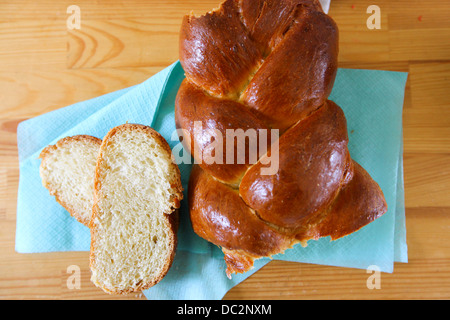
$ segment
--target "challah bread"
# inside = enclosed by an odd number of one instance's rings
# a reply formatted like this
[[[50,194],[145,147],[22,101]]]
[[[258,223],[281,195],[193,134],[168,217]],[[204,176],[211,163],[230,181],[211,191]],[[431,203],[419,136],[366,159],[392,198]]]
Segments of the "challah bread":
[[[90,225],[91,233],[90,267],[92,272],[91,281],[107,293],[122,294],[143,290],[156,284],[166,275],[173,261],[177,244],[178,210],[183,196],[179,169],[172,159],[172,154],[169,146],[162,136],[150,127],[133,124],[124,124],[110,130],[102,142],[95,171],[93,216]]]
[[[228,276],[249,270],[256,259],[283,252],[297,243],[305,245],[308,240],[328,236],[334,240],[354,232],[384,214],[388,209],[381,189],[365,170],[350,157],[345,115],[339,106],[327,99],[333,86],[337,69],[338,43],[338,28],[332,19],[323,12],[317,0],[226,0],[219,8],[199,17],[190,14],[183,19],[180,35],[180,60],[186,76],[178,92],[175,107],[175,118],[178,129],[183,129],[181,139],[198,164],[192,171],[189,183],[189,199],[190,215],[194,231],[203,238],[221,247],[225,255]],[[234,136],[227,134],[229,129],[254,130],[259,138],[258,150],[263,149],[260,144],[269,142],[270,149],[254,161],[247,155],[243,163],[202,161],[209,156],[220,138],[228,150],[236,151],[238,144]],[[268,160],[277,161],[278,169],[271,174],[263,174],[261,169],[268,168]],[[279,140],[262,134],[264,130],[277,131],[280,135]],[[252,150],[247,142],[244,148],[249,155]],[[195,126],[196,121],[202,124],[201,128]]]
[[[57,202],[61,204],[77,221],[87,226],[89,225],[92,212],[94,183],[94,174],[98,152],[102,141],[100,139],[86,135],[78,135],[71,137],[67,137],[60,140],[55,144],[44,148],[39,157],[42,159],[40,167],[40,175],[44,186],[49,190],[50,194],[55,196]]]

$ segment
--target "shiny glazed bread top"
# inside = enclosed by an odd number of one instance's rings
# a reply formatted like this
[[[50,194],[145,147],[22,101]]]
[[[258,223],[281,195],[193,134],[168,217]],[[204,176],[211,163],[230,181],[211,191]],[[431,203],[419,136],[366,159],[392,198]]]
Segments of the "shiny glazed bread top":
[[[337,69],[338,43],[338,29],[333,20],[323,12],[318,1],[308,0],[227,0],[216,9],[202,16],[189,15],[184,17],[180,34],[180,60],[186,76],[178,91],[175,108],[176,127],[182,130],[181,140],[199,165],[194,165],[189,184],[189,203],[191,220],[195,232],[207,240],[221,247],[225,254],[228,276],[235,272],[244,272],[251,268],[255,259],[283,252],[297,243],[326,236],[337,239],[358,230],[386,212],[387,206],[380,188],[360,165],[352,160],[349,153],[346,119],[340,107],[328,99],[332,89]],[[256,147],[252,149],[249,137],[241,141],[229,133],[238,130],[254,133]],[[262,173],[271,161],[276,161],[277,169],[269,174]],[[213,147],[224,146],[225,151],[219,155]],[[245,156],[238,159],[239,148],[245,149]],[[201,161],[213,153],[215,161]],[[271,135],[266,131],[277,131],[278,137]]]

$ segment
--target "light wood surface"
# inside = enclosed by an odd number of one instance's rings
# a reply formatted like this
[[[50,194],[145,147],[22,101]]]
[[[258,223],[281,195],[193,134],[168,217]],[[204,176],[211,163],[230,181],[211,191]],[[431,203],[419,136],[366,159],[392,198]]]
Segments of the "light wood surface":
[[[178,59],[178,32],[182,16],[192,10],[199,14],[217,7],[221,0],[133,0],[129,1],[51,0],[3,0],[0,4],[0,299],[146,299],[137,294],[126,297],[109,296],[91,284],[87,252],[19,254],[14,251],[17,189],[19,172],[15,129],[20,121],[53,110],[142,82]],[[450,2],[439,0],[365,1],[331,0],[330,14],[340,27],[340,67],[378,69],[409,72],[404,105],[404,158],[407,237],[409,264],[396,263],[392,274],[381,274],[381,289],[368,289],[366,283],[368,275],[365,270],[273,261],[226,294],[225,299],[450,299],[450,13]],[[381,30],[369,30],[366,26],[367,6],[377,4],[381,10]],[[67,6],[77,4],[81,10],[81,30],[67,30]],[[82,275],[81,290],[67,289],[68,265],[80,265]]]

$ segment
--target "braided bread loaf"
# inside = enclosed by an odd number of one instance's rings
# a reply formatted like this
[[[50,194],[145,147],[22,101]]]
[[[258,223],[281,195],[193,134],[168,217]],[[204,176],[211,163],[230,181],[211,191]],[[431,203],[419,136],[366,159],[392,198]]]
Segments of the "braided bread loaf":
[[[378,185],[361,166],[351,159],[347,146],[348,139],[345,115],[340,107],[327,99],[332,89],[337,69],[338,41],[338,29],[333,20],[323,12],[319,2],[312,0],[226,0],[220,7],[200,17],[186,16],[182,23],[180,38],[180,60],[186,76],[178,91],[175,109],[176,127],[182,129],[182,142],[196,160],[189,181],[189,203],[192,226],[198,235],[222,248],[227,266],[227,275],[244,272],[252,267],[255,259],[280,253],[300,242],[305,245],[308,240],[328,236],[334,240],[354,232],[387,212],[387,206],[382,192]],[[239,161],[236,157],[239,142],[228,134],[230,130],[253,130],[256,134],[259,148],[265,144],[272,147],[264,154],[252,161],[249,139],[245,140],[245,157]],[[214,162],[202,161],[220,139],[234,154],[232,159],[216,155]],[[278,169],[274,174],[261,174],[275,150],[274,145],[277,151]],[[279,140],[262,132],[277,129]]]

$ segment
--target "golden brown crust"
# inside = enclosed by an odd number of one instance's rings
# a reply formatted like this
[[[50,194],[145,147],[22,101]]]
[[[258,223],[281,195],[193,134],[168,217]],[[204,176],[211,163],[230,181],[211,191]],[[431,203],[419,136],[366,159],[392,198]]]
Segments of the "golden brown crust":
[[[216,180],[206,173],[198,166],[194,166],[192,170],[189,185],[189,198],[191,219],[195,232],[208,240],[214,240],[217,245],[230,249],[242,249],[251,254],[258,256],[269,256],[290,245],[286,238],[256,216],[254,212],[245,203],[239,196],[238,191]]]
[[[320,3],[314,0],[226,0],[219,8],[200,17],[187,16],[183,19],[180,36],[180,60],[187,76],[179,90],[175,105],[175,116],[177,127],[183,129],[183,142],[195,159],[208,150],[217,137],[202,130],[196,137],[192,122],[199,121],[205,127],[223,134],[227,129],[278,129],[282,137],[277,140],[279,147],[279,168],[275,174],[262,175],[263,161],[272,157],[271,149],[255,163],[246,162],[239,166],[229,163],[194,166],[189,183],[189,203],[192,226],[198,235],[222,248],[227,265],[227,274],[249,271],[255,259],[281,252],[296,243],[331,235],[333,240],[354,232],[384,214],[387,208],[382,191],[367,173],[350,158],[346,121],[343,110],[328,98],[333,86],[337,70],[338,44],[338,29],[334,21],[322,11]],[[187,141],[195,141],[199,149],[195,150]]]
[[[172,154],[170,147],[165,139],[156,131],[150,127],[138,124],[132,124],[126,123],[110,130],[103,140],[98,156],[94,182],[94,202],[91,221],[89,226],[91,230],[90,265],[91,270],[96,269],[96,260],[95,256],[97,237],[98,232],[96,228],[95,221],[96,216],[101,212],[98,203],[101,194],[101,179],[100,179],[105,148],[112,136],[124,131],[138,131],[143,132],[156,141],[168,154]],[[111,290],[99,284],[105,292],[112,294],[128,294],[132,292],[137,292],[145,290],[153,286],[162,280],[170,269],[174,259],[178,239],[177,233],[179,222],[179,212],[180,202],[183,198],[183,188],[181,182],[181,175],[178,166],[172,161],[172,168],[176,173],[176,179],[170,183],[175,190],[174,198],[172,200],[172,210],[164,214],[170,227],[170,232],[166,233],[171,236],[171,254],[167,259],[161,273],[151,281],[146,283],[141,283],[139,286],[130,288],[126,290]]]
[[[262,219],[287,230],[295,232],[306,225],[314,223],[321,218],[320,212],[327,208],[340,190],[345,174],[351,174],[348,170],[350,158],[347,146],[348,140],[346,122],[344,114],[338,106],[329,100],[328,103],[305,119],[288,130],[279,140],[279,167],[277,172],[271,175],[262,175],[261,170],[264,166],[261,160],[247,171],[240,184],[240,195],[247,204],[256,211]]]
[[[313,11],[301,6],[296,9],[293,21],[271,52],[252,79],[241,97],[244,103],[258,111],[265,116],[272,127],[278,128],[282,132],[318,108],[324,103],[331,92],[337,71],[338,37],[337,27],[332,19],[320,11]]]
[[[249,31],[250,35],[259,45],[265,56],[269,55],[270,51],[281,41],[286,33],[291,27],[297,16],[299,10],[306,8],[314,12],[323,12],[319,1],[301,0],[252,0],[250,1],[240,1],[241,20]]]
[[[57,149],[73,143],[73,142],[80,141],[89,142],[95,144],[100,148],[102,140],[92,136],[86,135],[74,135],[76,136],[71,136],[60,139],[55,145],[50,145],[43,149],[38,157],[42,160],[40,167],[44,167],[49,156]],[[69,212],[71,216],[75,218],[79,222],[88,227],[90,222],[90,219],[84,217],[79,213],[68,203],[62,200],[58,190],[53,189],[45,178],[46,177],[41,177],[43,186],[48,189],[51,195],[55,196],[55,200]]]
[[[247,75],[256,69],[262,57],[254,42],[248,35],[244,26],[241,21],[236,1],[226,0],[218,9],[198,18],[194,16],[184,16],[180,33],[180,60],[187,77],[191,82],[213,94],[222,97],[235,97],[240,88],[247,82]],[[233,32],[224,32],[224,30],[233,30]]]
[[[296,240],[280,233],[257,217],[253,211],[239,196],[238,191],[214,179],[198,166],[194,165],[190,176],[188,192],[188,200],[190,207],[190,217],[194,231],[203,238],[221,247],[226,255],[229,275],[237,270],[241,272],[248,270],[253,264],[253,260],[264,256],[271,256],[290,248]]]
[[[354,174],[349,183],[344,186],[335,200],[328,209],[328,213],[324,219],[319,223],[297,234],[296,238],[301,241],[323,237],[330,236],[332,240],[336,240],[354,232],[383,215],[387,210],[387,205],[380,187],[360,165],[353,160]]]
[[[238,155],[238,146],[233,141],[234,137],[227,135],[227,130],[231,129],[234,130],[241,129],[245,132],[249,129],[255,130],[255,138],[259,140],[259,133],[261,129],[269,130],[269,128],[251,109],[245,108],[238,102],[228,99],[221,99],[208,95],[202,90],[193,85],[185,79],[180,86],[176,99],[175,116],[177,128],[181,128],[187,131],[188,135],[184,136],[183,143],[187,150],[189,150],[201,167],[218,179],[225,183],[236,186],[249,166],[253,164],[249,158],[249,140],[245,140],[245,145],[243,149],[245,152],[245,159],[239,162]],[[210,163],[207,157],[211,154],[210,149],[215,145],[217,141],[221,141],[224,147],[228,145],[234,146],[232,162],[227,161],[225,151],[217,161]],[[270,139],[266,144],[270,146]],[[196,124],[200,130],[196,129]]]

